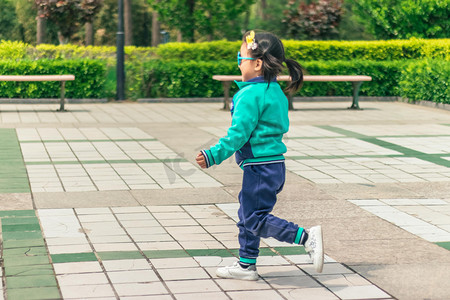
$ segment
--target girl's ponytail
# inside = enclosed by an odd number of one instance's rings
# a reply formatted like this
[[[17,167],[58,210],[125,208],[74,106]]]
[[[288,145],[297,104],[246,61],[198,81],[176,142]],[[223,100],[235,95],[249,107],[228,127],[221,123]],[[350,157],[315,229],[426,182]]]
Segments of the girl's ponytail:
[[[291,78],[291,81],[286,89],[286,91],[292,94],[296,92],[302,86],[303,82],[303,69],[299,63],[294,60],[290,59],[285,59],[285,62],[287,67],[289,71],[289,74]]]

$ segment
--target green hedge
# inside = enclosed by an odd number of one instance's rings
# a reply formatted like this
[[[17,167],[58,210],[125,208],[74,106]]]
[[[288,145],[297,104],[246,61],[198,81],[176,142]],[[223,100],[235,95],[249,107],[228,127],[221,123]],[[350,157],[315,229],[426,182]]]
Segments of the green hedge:
[[[140,87],[135,89],[137,97],[218,97],[223,96],[222,84],[212,79],[212,75],[216,74],[231,75],[241,75],[235,62],[222,61],[218,62],[207,62],[189,61],[185,62],[175,61],[153,61],[143,65],[144,72],[140,80]],[[406,62],[399,61],[389,62],[359,61],[344,61],[326,62],[322,61],[312,62],[305,62],[303,65],[309,75],[368,75],[374,77],[372,82],[363,84],[361,88],[361,95],[378,96],[396,96],[398,83],[402,69]],[[303,87],[298,94],[302,96],[325,96],[330,95],[348,96],[352,94],[352,88],[351,83],[339,82],[335,83],[315,82],[305,82]],[[236,85],[232,85],[232,92],[236,92]]]
[[[0,63],[0,75],[45,75],[72,74],[76,77],[75,81],[68,81],[66,84],[66,97],[79,99],[86,98],[104,98],[106,94],[105,87],[106,69],[106,65],[103,61],[95,60],[40,60],[36,61],[24,60],[19,61],[9,60],[2,60]],[[60,97],[60,82],[0,82],[0,97],[5,98],[56,98]]]
[[[415,100],[429,100],[446,103],[450,103],[450,92],[449,88],[450,76],[450,62],[441,60],[375,61],[353,60],[355,61],[325,61],[305,62],[303,65],[308,75],[365,75],[372,76],[372,81],[364,83],[361,87],[360,96],[400,96]],[[220,61],[216,62],[209,62],[187,61],[188,62],[155,60],[142,65],[142,73],[134,72],[133,98],[180,97],[223,97],[223,89],[221,83],[212,79],[212,75],[217,74],[238,75],[240,74],[235,62]],[[305,82],[302,89],[296,94],[300,96],[352,96],[352,85],[348,82]],[[231,93],[238,91],[236,85],[232,84]]]
[[[415,39],[408,40],[366,41],[283,41],[286,51],[286,56],[301,62],[323,60],[351,60],[355,59],[374,60],[392,60],[434,58],[450,60],[450,39],[437,39],[433,40]],[[214,61],[223,60],[234,61],[241,42],[215,41],[217,42],[208,42],[191,44],[185,43],[172,43],[161,45],[155,50],[156,55],[161,59],[168,60],[183,60]]]
[[[424,60],[426,61],[421,61],[408,65],[407,67],[402,73],[401,79],[399,83],[399,92],[401,96],[410,100],[427,100],[442,103],[450,104],[450,62],[446,61],[432,60]]]
[[[54,60],[77,59],[98,59],[106,61],[110,65],[115,65],[116,57],[116,47],[106,46],[86,46],[88,47],[73,45],[57,45],[59,46],[44,44],[34,46],[20,42],[4,41],[0,41],[0,60],[16,60],[27,59],[31,60],[50,59]],[[138,61],[147,61],[155,57],[155,48],[146,47],[125,46],[125,57],[128,62]]]
[[[287,57],[303,62],[307,61],[328,60],[351,60],[355,59],[374,60],[394,60],[430,58],[450,60],[450,39],[413,39],[407,40],[367,41],[293,41],[289,40],[283,41],[286,49]],[[128,62],[139,61],[147,61],[152,59],[175,60],[217,61],[221,60],[234,61],[241,42],[237,41],[232,42],[226,41],[215,41],[213,42],[191,43],[170,43],[160,45],[156,48],[127,46],[125,52]],[[110,66],[115,64],[116,47],[107,46],[91,46],[85,47],[73,45],[39,45],[35,47],[21,42],[14,42],[0,41],[0,59],[76,59],[80,58],[103,59],[107,61]]]

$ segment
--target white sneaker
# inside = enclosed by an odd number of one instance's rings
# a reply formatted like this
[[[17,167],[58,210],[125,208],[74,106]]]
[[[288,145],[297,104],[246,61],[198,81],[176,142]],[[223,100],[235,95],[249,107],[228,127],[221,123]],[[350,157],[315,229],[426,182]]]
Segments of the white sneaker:
[[[233,265],[220,268],[216,269],[216,274],[218,277],[232,279],[249,280],[254,281],[258,280],[258,274],[255,265],[252,265],[247,268],[242,268],[238,262],[235,262]]]
[[[305,249],[310,256],[313,262],[316,272],[321,273],[323,268],[324,258],[322,231],[321,226],[315,226],[310,228],[308,234],[308,238],[304,245]]]

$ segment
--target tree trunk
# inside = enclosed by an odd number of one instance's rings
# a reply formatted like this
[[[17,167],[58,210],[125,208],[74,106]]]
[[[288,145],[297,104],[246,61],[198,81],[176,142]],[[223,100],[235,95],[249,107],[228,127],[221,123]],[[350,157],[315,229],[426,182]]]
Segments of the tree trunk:
[[[85,25],[85,46],[88,46],[93,45],[94,38],[93,23],[91,22],[86,22]]]
[[[68,43],[68,38],[64,37],[61,31],[58,31],[58,37],[59,43],[60,45],[64,45]]]
[[[125,45],[129,46],[133,44],[132,27],[132,15],[131,0],[124,0],[124,15],[125,35]]]
[[[261,7],[260,16],[262,20],[265,20],[266,16],[267,4],[266,0],[261,0]]]
[[[37,20],[37,29],[36,42],[38,45],[44,43],[45,43],[46,22],[46,20],[45,19],[41,17],[42,13],[42,11],[40,10],[38,11]]]
[[[160,24],[158,19],[158,15],[157,11],[153,11],[152,16],[152,39],[151,46],[154,47],[158,46],[160,42]]]
[[[188,0],[187,2],[190,18],[191,23],[192,23],[190,27],[189,37],[188,37],[190,42],[193,43],[195,42],[195,28],[194,30],[195,22],[194,18],[195,4],[195,0]]]
[[[249,22],[251,15],[251,10],[252,9],[248,8],[245,13],[244,26],[245,31],[248,31],[249,27]]]

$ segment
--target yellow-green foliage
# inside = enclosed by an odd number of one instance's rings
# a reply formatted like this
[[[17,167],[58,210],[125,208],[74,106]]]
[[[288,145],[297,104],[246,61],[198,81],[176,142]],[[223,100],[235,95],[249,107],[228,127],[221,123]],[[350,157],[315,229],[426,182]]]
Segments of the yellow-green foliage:
[[[29,45],[22,42],[16,42],[0,40],[0,60],[10,59],[14,60],[21,59],[25,58],[27,55],[27,50],[29,46]]]
[[[69,59],[98,59],[105,60],[108,65],[114,65],[116,58],[116,47],[108,46],[88,46],[86,47],[68,44],[69,45],[57,45],[59,46],[44,44],[33,46],[22,42],[2,41],[0,43],[0,60],[9,59],[15,60],[26,59],[36,60],[43,59],[52,59],[56,60]],[[151,60],[154,55],[154,48],[148,47],[125,46],[125,52],[126,58],[128,62],[139,61],[139,62]]]
[[[286,56],[295,60],[301,61],[332,60],[350,60],[354,59],[373,60],[393,60],[435,58],[450,60],[450,39],[437,39],[433,40],[415,39],[405,40],[373,41],[299,41],[287,40],[283,41],[286,51]],[[217,41],[191,44],[185,43],[172,43],[161,45],[155,50],[156,55],[160,58],[167,60],[177,59],[182,60],[212,61],[217,60],[226,60],[231,61],[235,60],[236,54],[239,49],[241,42]]]

